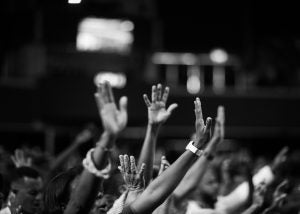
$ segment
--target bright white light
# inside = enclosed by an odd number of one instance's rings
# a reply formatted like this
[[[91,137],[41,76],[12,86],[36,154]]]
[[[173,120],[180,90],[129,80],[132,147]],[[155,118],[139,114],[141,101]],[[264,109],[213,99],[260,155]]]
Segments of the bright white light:
[[[181,65],[179,64],[188,65],[195,65],[197,62],[197,58],[195,54],[189,53],[179,53],[161,52],[157,52],[153,54],[152,58],[152,62],[155,64],[175,65]]]
[[[199,93],[201,89],[200,74],[200,70],[198,66],[189,66],[188,71],[187,87],[187,91],[191,94],[195,94]]]
[[[95,51],[100,50],[105,52],[109,52],[128,53],[134,40],[132,31],[134,28],[133,22],[126,20],[113,19],[93,18],[84,18],[79,25],[76,45],[78,50],[91,51]]]
[[[120,23],[120,26],[121,30],[129,32],[129,31],[133,31],[134,29],[134,24],[130,21],[124,21]]]
[[[186,53],[184,54],[182,54],[182,60],[183,64],[188,65],[195,65],[197,60],[194,54]]]
[[[111,85],[112,87],[117,88],[124,88],[126,84],[127,80],[126,76],[122,73],[105,72],[101,72],[94,76],[94,82],[97,87],[100,83],[105,83],[103,82],[108,81]]]
[[[80,4],[81,2],[81,0],[68,0],[68,3],[71,4]]]
[[[215,64],[220,64],[225,63],[228,59],[228,55],[226,51],[222,49],[215,49],[211,51],[209,55],[212,62],[217,63]]]

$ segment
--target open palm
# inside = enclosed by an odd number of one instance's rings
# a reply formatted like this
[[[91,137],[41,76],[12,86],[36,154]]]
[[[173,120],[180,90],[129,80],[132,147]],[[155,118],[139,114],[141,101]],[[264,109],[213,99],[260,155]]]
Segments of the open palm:
[[[127,98],[122,96],[119,102],[119,107],[120,109],[117,108],[112,91],[110,84],[108,82],[104,82],[106,83],[99,85],[97,93],[95,95],[96,101],[104,129],[110,133],[115,134],[117,134],[121,132],[126,126],[128,118],[127,111]]]
[[[174,103],[175,104],[171,104],[166,110],[166,103],[168,98],[169,92],[169,87],[166,87],[162,95],[162,86],[163,85],[159,84],[156,86],[152,86],[152,102],[151,102],[146,94],[142,95],[148,108],[148,119],[150,124],[154,124],[159,125],[165,122],[170,116],[172,112],[178,105]]]

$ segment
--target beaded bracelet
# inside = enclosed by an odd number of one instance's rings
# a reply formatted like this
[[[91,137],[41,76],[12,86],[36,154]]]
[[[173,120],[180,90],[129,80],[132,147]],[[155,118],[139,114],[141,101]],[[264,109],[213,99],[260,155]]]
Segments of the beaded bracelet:
[[[108,160],[108,164],[105,169],[99,170],[97,169],[92,159],[92,153],[93,153],[95,149],[93,148],[87,152],[86,158],[85,158],[82,163],[85,169],[89,171],[91,173],[98,177],[105,178],[103,179],[108,179],[110,176],[111,168],[112,168],[111,164],[111,160],[109,158]]]

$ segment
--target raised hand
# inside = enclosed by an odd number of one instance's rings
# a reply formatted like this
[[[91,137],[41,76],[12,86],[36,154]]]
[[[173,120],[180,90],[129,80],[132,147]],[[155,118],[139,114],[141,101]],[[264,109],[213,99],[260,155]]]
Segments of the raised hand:
[[[26,166],[28,167],[32,166],[32,158],[28,157],[25,156],[24,151],[20,149],[16,149],[14,155],[11,156],[11,160],[12,160],[15,166],[15,167],[19,168],[20,167]]]
[[[162,86],[163,85],[159,84],[157,86],[153,85],[152,88],[152,102],[151,102],[146,94],[143,95],[144,100],[148,109],[148,120],[149,124],[157,125],[161,125],[163,123],[169,118],[173,110],[178,106],[176,103],[172,104],[166,109],[166,105],[169,94],[169,87],[166,87],[163,93],[162,92]]]
[[[199,100],[198,96],[194,102],[195,109],[194,107],[195,115],[195,130],[196,128],[195,137],[195,141],[200,143],[200,145],[203,149],[210,139],[211,135],[212,123],[212,118],[208,117],[206,120],[206,124],[204,123],[201,105],[200,98]]]
[[[76,136],[75,141],[76,143],[81,144],[86,142],[90,139],[92,138],[93,134],[92,128],[88,127],[87,127]]]
[[[127,111],[127,97],[121,97],[120,101],[119,102],[119,107],[120,109],[117,108],[112,91],[110,84],[107,82],[104,83],[99,85],[97,91],[97,93],[95,93],[95,97],[102,123],[105,130],[106,131],[111,134],[118,134],[126,127],[128,118]]]
[[[134,156],[130,156],[130,160],[128,156],[129,155],[120,155],[119,157],[120,161],[120,165],[118,168],[120,171],[122,175],[125,182],[125,184],[128,190],[132,191],[139,190],[143,190],[145,187],[145,182],[143,172],[144,174],[145,164],[142,164],[139,171],[137,169]]]
[[[170,165],[170,164],[167,160],[165,156],[162,156],[161,159],[161,163],[160,168],[158,174],[158,176],[162,174]]]
[[[286,198],[287,194],[286,195],[285,191],[288,185],[288,180],[285,180],[279,184],[276,188],[273,194],[273,196],[272,207],[276,207],[277,208],[282,206],[285,198]]]

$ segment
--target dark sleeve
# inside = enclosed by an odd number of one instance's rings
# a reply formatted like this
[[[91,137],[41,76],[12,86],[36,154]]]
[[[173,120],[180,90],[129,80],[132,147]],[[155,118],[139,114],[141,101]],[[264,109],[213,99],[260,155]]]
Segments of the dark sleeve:
[[[131,208],[130,206],[125,206],[123,209],[121,214],[136,214]]]

